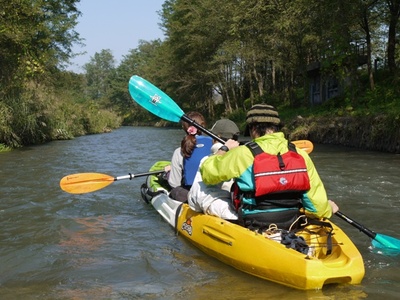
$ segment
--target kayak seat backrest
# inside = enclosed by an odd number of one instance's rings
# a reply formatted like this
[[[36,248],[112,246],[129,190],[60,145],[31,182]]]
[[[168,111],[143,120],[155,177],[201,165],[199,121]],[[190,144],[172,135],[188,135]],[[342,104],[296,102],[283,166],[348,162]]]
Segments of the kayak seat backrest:
[[[146,182],[141,186],[141,196],[146,203],[150,202],[153,197],[161,193],[168,193],[171,188],[168,183],[168,178],[167,180],[168,173],[164,172],[157,175],[151,175],[146,178]],[[163,170],[166,166],[170,165],[170,161],[158,161],[151,167],[149,171]]]

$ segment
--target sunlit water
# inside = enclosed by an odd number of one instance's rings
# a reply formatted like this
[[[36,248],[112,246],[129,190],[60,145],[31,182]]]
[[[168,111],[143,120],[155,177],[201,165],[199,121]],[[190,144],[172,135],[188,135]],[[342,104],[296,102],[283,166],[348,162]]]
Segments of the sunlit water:
[[[86,136],[70,141],[60,141],[0,154],[0,255],[1,259],[0,278],[0,299],[279,299],[397,299],[400,291],[399,256],[382,255],[370,250],[371,242],[367,236],[339,218],[333,217],[334,221],[348,233],[364,257],[366,274],[361,285],[330,286],[318,291],[298,291],[244,274],[209,257],[175,234],[154,210],[140,199],[139,188],[145,177],[115,182],[109,186],[93,193],[74,195],[63,192],[59,186],[60,179],[70,173],[97,172],[116,176],[146,172],[156,160],[169,160],[174,149],[179,145],[183,132],[176,129],[160,129],[141,127],[124,127],[109,134]],[[324,145],[315,145],[312,157],[331,199],[337,201],[341,211],[376,232],[400,238],[399,225],[400,203],[399,174],[400,156]]]

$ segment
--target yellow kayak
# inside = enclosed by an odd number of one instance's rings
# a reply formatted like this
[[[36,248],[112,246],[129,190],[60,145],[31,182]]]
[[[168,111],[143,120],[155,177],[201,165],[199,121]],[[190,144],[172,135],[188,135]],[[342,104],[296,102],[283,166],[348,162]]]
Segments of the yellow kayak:
[[[332,252],[327,256],[327,228],[317,225],[310,225],[295,234],[302,236],[307,243],[313,249],[312,253],[305,255],[263,235],[217,217],[195,212],[186,204],[170,199],[167,194],[163,193],[154,197],[151,202],[155,209],[184,237],[205,253],[239,270],[261,278],[298,289],[320,289],[327,284],[361,284],[365,271],[362,257],[357,248],[342,230],[330,221],[333,229],[332,240]]]
[[[252,275],[287,286],[304,290],[319,289],[328,284],[360,284],[364,276],[365,271],[362,257],[355,245],[343,231],[333,223],[326,220],[320,224],[310,224],[300,231],[296,231],[295,235],[305,241],[309,249],[306,254],[286,246],[275,236],[256,232],[217,217],[193,211],[188,205],[169,198],[167,191],[160,187],[152,187],[154,191],[163,191],[150,197],[144,195],[144,185],[142,189],[143,199],[150,203],[157,211],[179,234],[205,253],[237,269]],[[152,184],[151,178],[147,182],[148,186]]]

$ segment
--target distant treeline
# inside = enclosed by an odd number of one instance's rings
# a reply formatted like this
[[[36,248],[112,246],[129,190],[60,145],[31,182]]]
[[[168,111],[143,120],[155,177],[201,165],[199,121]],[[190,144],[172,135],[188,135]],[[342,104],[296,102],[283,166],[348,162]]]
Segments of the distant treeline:
[[[280,1],[240,0],[206,0],[200,1],[166,0],[160,13],[160,25],[165,34],[164,40],[141,41],[138,47],[130,50],[117,65],[111,51],[105,48],[94,55],[85,66],[82,74],[76,74],[65,69],[72,55],[72,45],[83,42],[75,29],[80,12],[77,8],[78,0],[36,0],[30,1],[0,0],[4,14],[0,14],[0,146],[15,147],[58,139],[69,139],[79,135],[106,132],[121,125],[150,124],[160,120],[136,105],[131,99],[127,87],[130,77],[135,74],[147,79],[172,97],[184,111],[199,110],[212,121],[221,117],[229,117],[241,125],[246,110],[254,103],[265,102],[276,106],[286,120],[300,114],[306,116],[317,114],[344,115],[399,114],[398,63],[399,52],[397,44],[400,0],[330,0],[284,0]],[[339,96],[318,106],[310,104],[310,66],[318,62],[319,79],[333,78],[342,84],[344,90]],[[360,65],[360,54],[366,60]]]

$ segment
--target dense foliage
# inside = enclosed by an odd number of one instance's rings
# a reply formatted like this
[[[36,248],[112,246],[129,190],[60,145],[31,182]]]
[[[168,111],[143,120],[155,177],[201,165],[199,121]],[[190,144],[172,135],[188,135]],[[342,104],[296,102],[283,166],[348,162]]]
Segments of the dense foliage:
[[[80,43],[79,35],[74,31],[80,13],[75,6],[80,0],[0,0],[0,144],[11,147],[40,143],[55,139],[66,139],[83,134],[103,132],[120,125],[119,117],[114,113],[105,109],[86,94],[86,79],[84,75],[74,74],[63,70],[72,56],[71,48],[74,43]]]
[[[139,47],[129,50],[117,66],[111,51],[105,48],[94,55],[84,68],[84,74],[74,74],[63,69],[72,56],[71,45],[82,42],[74,29],[80,12],[76,8],[77,0],[0,0],[4,12],[0,14],[0,144],[15,146],[61,138],[71,138],[78,135],[105,131],[122,124],[150,124],[159,120],[133,103],[126,87],[130,77],[135,74],[147,79],[171,96],[185,110],[200,110],[211,120],[227,115],[239,123],[243,121],[243,112],[254,103],[267,102],[278,107],[284,117],[315,115],[368,115],[382,112],[392,114],[398,123],[400,91],[397,87],[399,51],[397,45],[400,8],[400,0],[276,0],[166,0],[160,13],[161,26],[165,34],[164,40],[140,41]],[[334,77],[343,89],[339,96],[317,106],[310,103],[310,67],[317,64],[321,80]],[[366,59],[360,64],[360,58]]]

